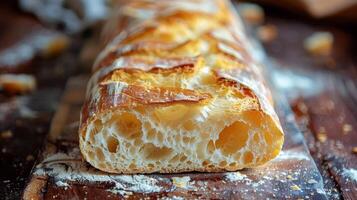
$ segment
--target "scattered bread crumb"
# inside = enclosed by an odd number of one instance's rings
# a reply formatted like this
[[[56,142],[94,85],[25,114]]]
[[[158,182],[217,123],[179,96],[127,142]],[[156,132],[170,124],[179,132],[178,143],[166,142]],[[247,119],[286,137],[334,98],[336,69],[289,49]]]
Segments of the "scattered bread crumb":
[[[352,152],[356,154],[357,154],[357,146],[356,146],[352,148]]]
[[[352,125],[348,124],[343,124],[343,125],[342,129],[344,134],[346,134],[350,132],[351,130],[352,132]]]
[[[277,27],[275,25],[267,24],[269,25],[264,25],[259,27],[257,30],[257,34],[259,38],[262,42],[267,43],[272,41],[277,38],[278,32]]]
[[[318,141],[322,142],[322,143],[326,142],[327,138],[326,131],[324,127],[320,127],[318,131],[317,136]]]
[[[42,50],[42,55],[46,57],[50,57],[58,55],[68,48],[70,42],[68,37],[63,35],[58,35],[60,36],[55,37],[50,41],[48,43]]]
[[[8,93],[24,93],[33,91],[36,87],[36,80],[34,76],[25,74],[1,74],[0,77],[0,89]]]
[[[190,180],[190,177],[186,176],[182,177],[172,177],[172,181],[175,186],[181,188],[186,188]]]
[[[290,175],[287,175],[287,179],[291,179],[290,180],[294,178]]]
[[[326,56],[330,55],[332,51],[333,43],[334,39],[332,34],[328,32],[317,32],[308,37],[304,40],[304,47],[306,51],[312,55],[319,56]]]
[[[238,7],[240,15],[241,15],[245,22],[250,23],[248,24],[258,25],[263,23],[264,21],[265,16],[264,11],[262,7],[256,4],[252,3],[240,3]]]
[[[293,184],[295,185],[290,186],[291,189],[296,191],[297,190],[301,190],[301,188],[297,185]]]
[[[5,130],[7,131],[3,131],[1,134],[1,138],[5,139],[9,139],[9,138],[13,137],[13,134],[11,130]]]

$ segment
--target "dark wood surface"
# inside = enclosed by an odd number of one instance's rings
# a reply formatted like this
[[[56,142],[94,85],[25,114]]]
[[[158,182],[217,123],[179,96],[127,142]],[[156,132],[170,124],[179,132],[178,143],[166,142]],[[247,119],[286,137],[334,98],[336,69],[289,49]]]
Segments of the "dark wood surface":
[[[343,173],[343,169],[357,169],[357,154],[352,152],[352,148],[357,146],[356,119],[357,108],[356,71],[357,46],[353,27],[321,24],[310,20],[302,19],[268,9],[267,23],[276,25],[279,33],[277,39],[265,45],[266,50],[272,61],[283,67],[281,71],[282,75],[296,81],[285,82],[278,77],[278,81],[285,83],[280,89],[288,98],[296,117],[312,156],[322,176],[326,193],[330,199],[356,199],[356,183]],[[67,53],[55,59],[45,60],[34,58],[34,62],[27,68],[39,79],[39,88],[34,93],[22,96],[8,96],[0,93],[0,132],[11,130],[12,137],[0,139],[0,189],[1,199],[19,199],[39,151],[48,132],[52,116],[55,111],[59,110],[58,105],[65,82],[69,75],[74,74],[78,64],[76,58],[81,44],[74,44],[72,49]],[[311,57],[303,50],[303,39],[314,31],[329,30],[335,35],[334,53],[332,57],[322,58]],[[0,15],[3,19],[4,9],[10,11],[5,13],[18,15],[18,10],[1,6]],[[0,42],[8,33],[9,29],[2,28],[0,32]],[[351,130],[346,134],[342,127],[347,124],[352,125]],[[322,129],[327,139],[323,142],[318,140]],[[0,27],[8,27],[9,21],[0,20]],[[29,110],[36,112],[36,117],[31,117],[25,112]],[[96,194],[97,188],[89,192],[89,195]],[[304,79],[307,84],[297,84]],[[74,145],[65,141],[63,145]],[[51,195],[54,190],[49,190],[47,194]],[[312,92],[314,88],[318,88],[317,92]],[[16,32],[16,26],[11,29]],[[89,190],[81,190],[85,193]]]
[[[352,151],[357,145],[357,69],[356,60],[357,56],[356,33],[352,26],[344,29],[324,24],[316,24],[316,22],[289,18],[283,19],[275,14],[267,18],[267,23],[276,25],[279,33],[277,39],[265,45],[265,49],[274,61],[284,68],[280,73],[289,78],[289,82],[280,79],[282,90],[289,99],[291,105],[295,112],[296,117],[312,155],[324,179],[326,191],[331,199],[357,199],[357,180],[346,175],[346,170],[351,169],[357,170],[357,153]],[[334,45],[332,55],[327,57],[315,57],[308,54],[303,47],[303,39],[317,31],[330,31],[334,36]]]
[[[34,92],[22,95],[10,95],[0,91],[0,195],[0,199],[18,199],[20,198],[31,171],[48,132],[53,115],[56,110],[67,79],[71,75],[77,71],[77,54],[81,43],[73,38],[71,42],[71,47],[61,55],[47,59],[34,56],[29,61],[10,68],[0,64],[0,74],[12,72],[17,73],[29,73],[35,76],[37,81],[37,88]],[[0,1],[0,52],[4,51],[20,42],[28,37],[28,33],[38,28],[48,30],[35,19],[27,14],[21,13],[12,3],[16,1]]]

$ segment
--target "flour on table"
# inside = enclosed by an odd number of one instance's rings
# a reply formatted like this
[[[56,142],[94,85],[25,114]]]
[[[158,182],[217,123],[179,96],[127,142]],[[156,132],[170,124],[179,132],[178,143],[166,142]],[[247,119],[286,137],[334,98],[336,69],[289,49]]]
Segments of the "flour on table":
[[[35,170],[34,175],[43,176],[49,176],[54,178],[56,185],[60,187],[69,187],[68,182],[86,182],[84,181],[93,182],[105,182],[114,183],[114,187],[109,190],[114,193],[125,195],[127,195],[133,192],[148,193],[155,192],[159,192],[163,190],[159,185],[158,187],[158,182],[160,179],[142,175],[110,175],[95,169],[91,167],[86,163],[82,161],[80,153],[78,148],[76,148],[67,154],[63,153],[58,153],[51,155],[47,156],[45,160],[37,166]]]
[[[176,187],[181,188],[188,188],[190,180],[190,177],[186,176],[182,177],[173,177],[172,180],[173,183]]]
[[[353,168],[344,168],[342,174],[345,178],[348,178],[353,181],[357,182],[357,170]]]
[[[288,150],[284,151],[281,151],[278,157],[274,159],[274,161],[291,160],[310,160],[310,157],[307,155],[303,153],[294,151],[292,150]]]
[[[239,172],[227,172],[225,178],[230,181],[236,181],[245,180],[243,179],[247,178],[247,176],[242,174]]]

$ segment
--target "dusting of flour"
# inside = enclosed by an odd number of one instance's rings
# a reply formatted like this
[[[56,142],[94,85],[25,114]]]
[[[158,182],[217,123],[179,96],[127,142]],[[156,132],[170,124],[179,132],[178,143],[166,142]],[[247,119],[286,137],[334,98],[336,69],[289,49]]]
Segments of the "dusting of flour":
[[[118,193],[124,195],[133,192],[148,193],[155,192],[159,192],[163,190],[157,183],[159,179],[147,176],[141,175],[111,175],[104,172],[99,171],[91,167],[86,163],[82,161],[78,147],[74,149],[67,154],[63,153],[57,153],[49,156],[41,163],[36,167],[34,174],[40,176],[49,176],[55,178],[55,184],[59,187],[69,187],[68,182],[76,182],[74,181],[83,182],[107,182],[114,183],[114,187],[109,190],[114,193]]]
[[[344,168],[342,174],[343,176],[352,180],[353,181],[357,182],[357,170],[353,168]]]
[[[226,172],[225,178],[229,181],[239,181],[244,180],[247,176],[242,174],[239,172],[228,172],[227,174]]]
[[[310,158],[307,154],[300,152],[299,152],[292,150],[284,150],[286,151],[281,151],[281,152],[277,158],[275,158],[275,161],[290,160],[310,160]]]

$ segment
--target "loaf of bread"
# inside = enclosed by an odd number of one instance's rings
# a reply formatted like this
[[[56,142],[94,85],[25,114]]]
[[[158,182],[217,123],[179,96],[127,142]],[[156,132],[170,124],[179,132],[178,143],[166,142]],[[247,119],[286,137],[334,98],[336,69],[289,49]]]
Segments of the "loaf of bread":
[[[249,44],[239,18],[228,0],[118,0],[118,6],[103,31],[103,43],[105,47],[94,64],[92,76],[88,84],[86,99],[82,109],[79,132],[80,148],[85,160],[98,169],[114,173],[150,173],[154,172],[167,173],[191,171],[202,171],[207,172],[230,171],[262,165],[277,156],[281,150],[284,138],[282,129],[273,107],[271,95],[264,82],[260,68],[254,60],[249,50]]]

